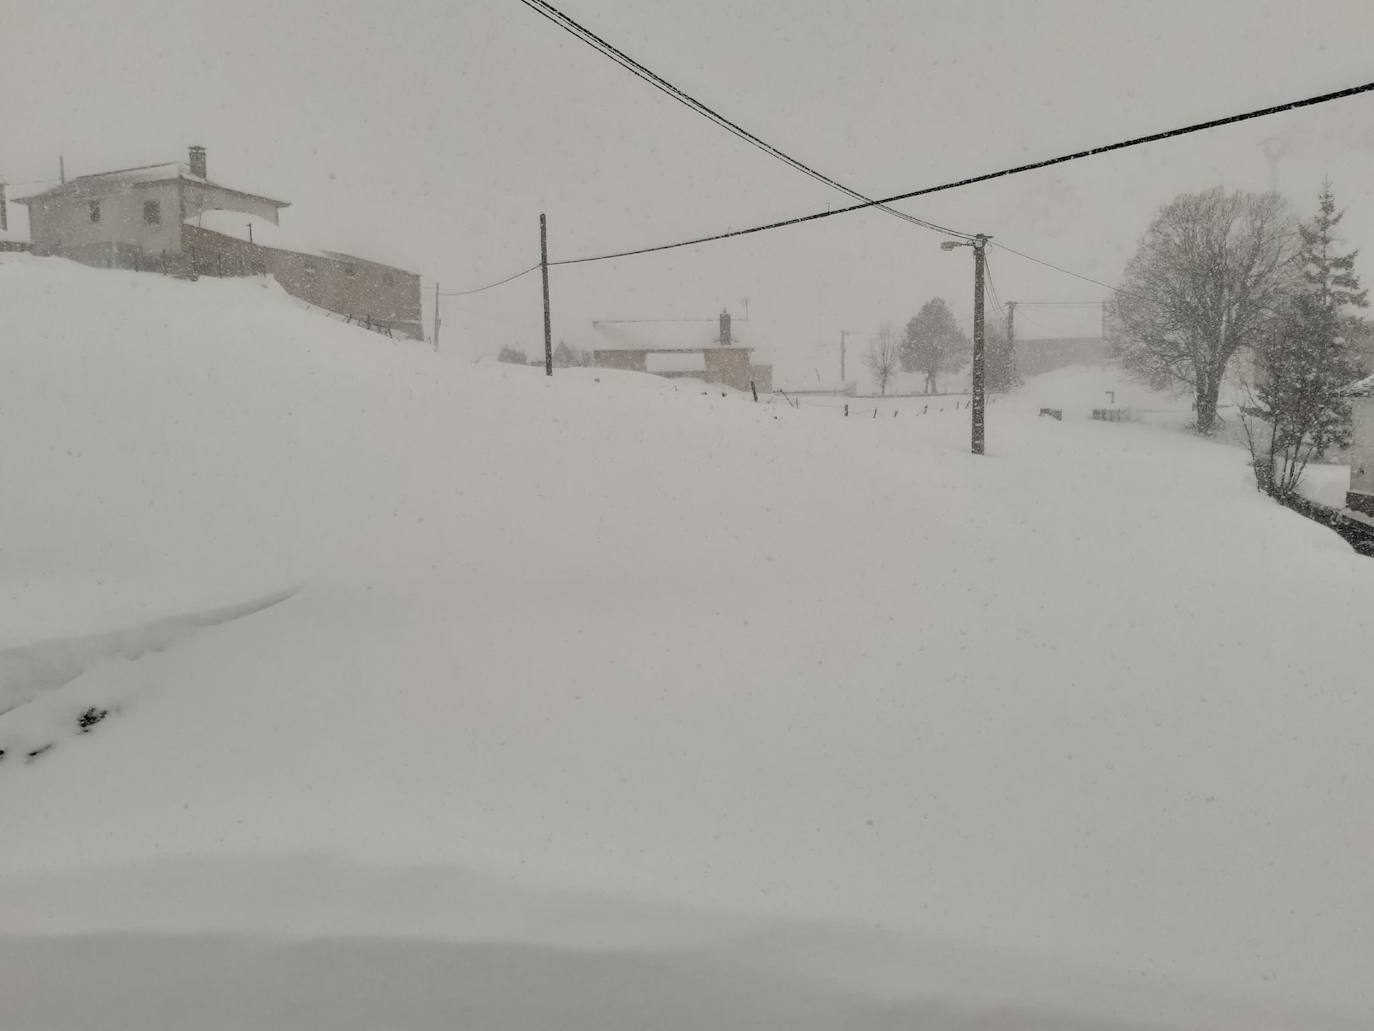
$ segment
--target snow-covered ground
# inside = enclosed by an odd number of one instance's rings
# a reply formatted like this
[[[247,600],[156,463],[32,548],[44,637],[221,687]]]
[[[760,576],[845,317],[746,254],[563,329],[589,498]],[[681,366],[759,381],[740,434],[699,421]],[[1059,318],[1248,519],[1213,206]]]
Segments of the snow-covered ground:
[[[607,1027],[1353,1028],[1374,1022],[1367,958],[1374,953],[1373,697],[1367,688],[1374,568],[1331,533],[1258,496],[1242,453],[1150,424],[1091,421],[1108,388],[1126,405],[1164,407],[1110,370],[1061,370],[990,406],[987,458],[967,455],[967,411],[847,419],[820,403],[791,408],[636,374],[469,364],[318,317],[261,280],[183,282],[23,256],[0,257],[0,440],[3,655],[57,654],[81,668],[0,717],[0,989],[12,1027],[196,1027]],[[25,662],[0,662],[4,698],[34,694]]]

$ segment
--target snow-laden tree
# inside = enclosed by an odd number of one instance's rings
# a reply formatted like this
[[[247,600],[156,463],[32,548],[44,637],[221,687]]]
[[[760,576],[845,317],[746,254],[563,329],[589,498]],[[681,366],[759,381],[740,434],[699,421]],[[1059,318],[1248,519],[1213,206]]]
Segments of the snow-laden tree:
[[[1277,194],[1254,195],[1215,188],[1202,193],[1179,195],[1161,209],[1127,266],[1113,308],[1123,363],[1144,378],[1156,381],[1165,377],[1193,389],[1197,431],[1209,435],[1215,427],[1218,397],[1228,365],[1240,349],[1256,345],[1280,313],[1299,276],[1297,258],[1300,241],[1289,207]]]
[[[936,297],[924,304],[918,313],[908,322],[900,350],[902,368],[906,371],[921,371],[925,378],[923,393],[935,393],[938,389],[939,373],[960,368],[971,348],[967,339],[957,325],[952,313],[943,299]]]
[[[1367,294],[1353,268],[1358,251],[1339,253],[1336,229],[1344,213],[1337,211],[1330,183],[1326,181],[1320,194],[1317,215],[1299,228],[1301,277],[1255,350],[1254,383],[1247,386],[1247,403],[1243,409],[1244,426],[1260,488],[1283,498],[1294,494],[1310,461],[1320,460],[1329,449],[1350,443],[1350,404],[1342,390],[1361,374],[1349,337],[1361,325],[1351,309],[1367,307]]]
[[[1022,383],[1017,366],[1013,343],[1008,336],[1005,327],[995,320],[988,320],[985,324],[985,383],[987,389],[994,392],[1011,390]]]

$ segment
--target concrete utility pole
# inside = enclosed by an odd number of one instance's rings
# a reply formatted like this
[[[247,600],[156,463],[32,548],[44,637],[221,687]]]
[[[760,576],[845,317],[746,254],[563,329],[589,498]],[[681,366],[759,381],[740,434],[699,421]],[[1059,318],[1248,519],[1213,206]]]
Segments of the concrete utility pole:
[[[985,377],[986,365],[985,354],[984,293],[986,236],[979,234],[974,245],[975,265],[974,310],[974,338],[972,372],[972,424],[971,441],[972,453],[982,456],[985,452]]]
[[[541,269],[543,289],[544,321],[545,351],[545,360],[546,376],[553,376],[551,333],[551,320],[549,294],[546,216],[541,212],[540,219],[541,259]]]
[[[973,247],[975,260],[974,281],[974,330],[972,376],[972,412],[971,449],[973,454],[981,455],[985,454],[985,382],[986,362],[985,358],[984,317],[985,246],[991,237],[985,234],[978,234],[966,241],[945,241],[941,243],[942,250],[953,250],[963,246]]]
[[[434,350],[438,352],[439,346],[441,319],[440,312],[440,285],[437,280],[434,285],[434,298],[433,341]]]

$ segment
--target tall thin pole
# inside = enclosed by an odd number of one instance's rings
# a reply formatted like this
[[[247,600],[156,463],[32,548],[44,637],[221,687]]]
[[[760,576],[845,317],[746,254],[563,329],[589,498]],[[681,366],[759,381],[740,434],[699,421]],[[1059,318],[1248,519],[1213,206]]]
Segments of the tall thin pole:
[[[1107,310],[1108,302],[1104,300],[1101,305],[1101,337],[1105,343],[1107,336]]]
[[[437,280],[434,285],[433,347],[436,353],[439,349],[440,332],[441,320],[439,304],[440,292],[440,285]]]
[[[985,454],[985,372],[984,305],[985,247],[988,237],[979,233],[972,243],[975,259],[974,310],[974,338],[972,374],[972,453],[978,455]]]
[[[846,345],[845,341],[846,331],[842,329],[840,332],[840,383],[842,388],[845,382],[845,361],[846,353],[845,349]]]
[[[61,184],[65,185],[66,181],[65,174],[65,165],[64,156],[59,155],[59,171]]]
[[[545,213],[540,214],[541,260],[541,269],[543,288],[545,356],[546,375],[551,377],[553,373],[551,334],[551,317],[550,313],[546,218]]]
[[[1015,310],[1018,302],[1010,300],[1007,304],[1007,341],[1006,352],[1002,359],[1002,367],[999,371],[999,383],[1002,390],[1009,390],[1014,386],[1016,379],[1015,338]]]

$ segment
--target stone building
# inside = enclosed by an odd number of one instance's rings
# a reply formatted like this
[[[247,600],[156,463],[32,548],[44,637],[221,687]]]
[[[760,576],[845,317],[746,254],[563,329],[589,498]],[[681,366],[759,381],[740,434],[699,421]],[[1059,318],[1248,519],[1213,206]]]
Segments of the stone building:
[[[205,147],[190,147],[188,162],[142,166],[76,177],[44,192],[14,201],[28,206],[30,237],[34,254],[62,256],[94,266],[204,275],[271,274],[290,294],[324,309],[418,339],[422,336],[419,274],[348,254],[299,246],[280,231],[280,211],[290,203],[210,181]]]
[[[593,323],[600,341],[593,351],[593,364],[600,367],[651,373],[669,378],[693,378],[743,391],[751,390],[751,384],[761,393],[772,392],[772,366],[752,362],[753,348],[739,345],[734,338],[731,314],[723,311],[717,320],[663,321],[606,321]]]

